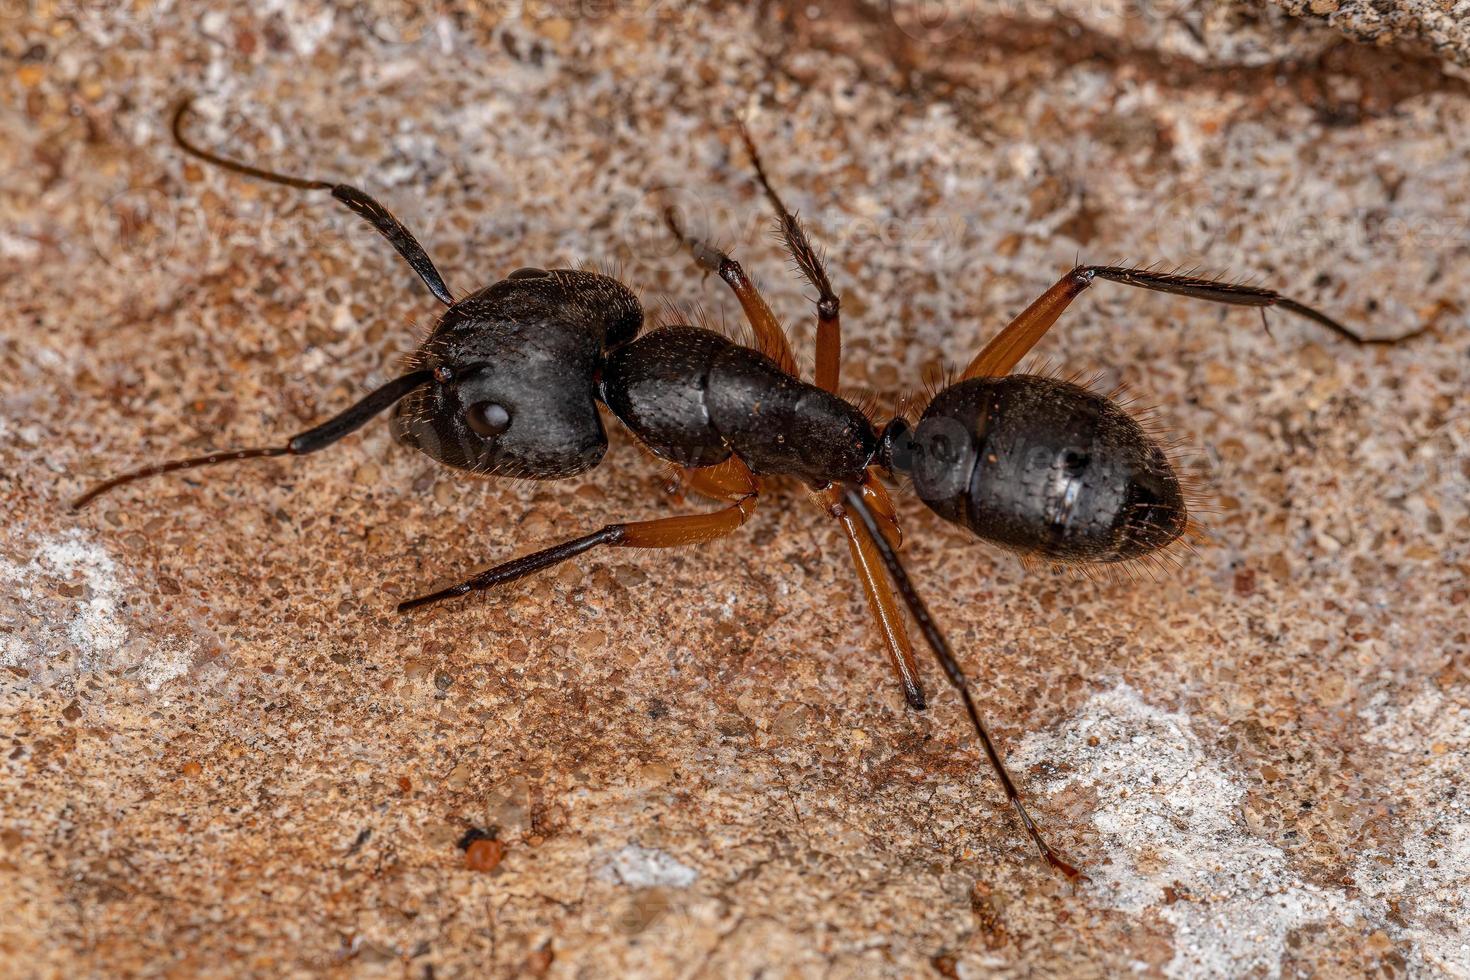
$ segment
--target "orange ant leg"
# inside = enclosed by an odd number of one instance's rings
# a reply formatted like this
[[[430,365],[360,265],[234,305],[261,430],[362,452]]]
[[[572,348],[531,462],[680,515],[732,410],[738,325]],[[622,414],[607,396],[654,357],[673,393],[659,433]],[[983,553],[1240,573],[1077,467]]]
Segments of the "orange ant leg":
[[[675,465],[670,466],[665,492],[681,505],[687,498],[687,493],[691,491],[714,500],[735,500],[759,490],[760,484],[740,457],[732,456],[723,462],[700,468],[688,468]]]
[[[907,703],[916,710],[924,710],[928,704],[918,677],[918,669],[902,615],[889,582],[883,572],[881,554],[868,536],[859,530],[857,519],[841,505],[842,487],[830,485],[811,494],[827,514],[838,521],[847,539],[850,552],[872,615],[889,656],[892,667],[902,686]],[[885,540],[891,540],[889,531],[884,530]]]
[[[896,508],[886,487],[881,483],[876,474],[876,469],[870,468],[866,473],[859,490],[865,502],[878,520],[881,531],[892,547],[896,549],[902,547],[903,536],[898,521]]]
[[[974,729],[986,755],[1022,825],[1046,862],[1074,883],[1087,879],[1086,875],[1064,859],[1047,843],[1025,806],[1020,792],[1004,763],[980,715],[963,671],[948,642],[913,585],[895,551],[889,544],[881,522],[864,497],[853,488],[848,488],[839,494],[862,526],[862,538],[874,547],[950,683],[958,692]]]
[[[756,493],[749,493],[723,509],[703,514],[685,515],[611,526],[621,529],[617,539],[608,543],[620,547],[643,548],[675,547],[712,541],[732,533],[743,525],[754,512],[758,497]]]
[[[1276,307],[1317,323],[1355,345],[1377,345],[1398,343],[1423,333],[1427,326],[1395,338],[1367,338],[1320,311],[1272,290],[1204,278],[1158,272],[1148,269],[1101,266],[1078,266],[1070,271],[1021,313],[986,345],[961,374],[961,379],[1003,376],[1011,371],[1056,322],[1068,305],[1097,279],[1224,304],[1261,308]]]
[[[784,330],[769,306],[738,263],[727,254],[710,244],[685,233],[673,208],[669,207],[664,212],[665,222],[674,235],[684,241],[696,263],[708,272],[715,272],[728,284],[734,293],[755,335],[757,349],[777,364],[782,371],[793,376],[799,376],[796,362]]]
[[[691,490],[714,500],[735,500],[759,492],[760,484],[740,457],[732,456],[723,462],[706,467],[682,471],[682,489]]]
[[[502,585],[546,569],[600,546],[643,548],[677,547],[711,541],[731,534],[742,526],[755,510],[759,494],[753,491],[726,507],[709,513],[677,516],[646,521],[606,525],[597,531],[490,568],[457,585],[400,603],[397,608],[400,613],[446,599]]]
[[[961,374],[960,380],[1007,375],[1056,322],[1067,306],[1091,284],[1092,275],[1074,269],[1027,307],[981,350]]]
[[[841,350],[840,299],[830,284],[821,257],[809,242],[801,222],[787,207],[771,185],[754,142],[747,128],[741,124],[740,134],[755,171],[759,183],[777,216],[779,234],[802,275],[817,292],[816,302],[817,318],[814,383],[820,388],[835,393],[839,387]]]

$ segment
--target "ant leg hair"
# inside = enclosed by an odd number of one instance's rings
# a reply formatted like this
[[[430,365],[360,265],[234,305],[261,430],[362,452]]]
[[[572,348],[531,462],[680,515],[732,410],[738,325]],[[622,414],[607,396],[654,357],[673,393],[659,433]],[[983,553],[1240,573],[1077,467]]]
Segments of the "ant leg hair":
[[[881,531],[877,520],[863,499],[859,486],[844,487],[843,497],[848,507],[857,514],[865,532],[864,537],[875,546],[898,591],[952,686],[958,691],[974,729],[993,768],[1025,829],[1047,863],[1073,881],[1087,877],[1060,857],[1046,842],[1025,807],[1020,794],[983,722],[969,689],[968,682],[948,642],[909,578],[896,552]]]
[[[1363,336],[1324,313],[1272,290],[1235,283],[1137,268],[1105,266],[1078,266],[1070,271],[1021,313],[986,345],[962,373],[961,379],[1006,375],[1055,323],[1069,304],[1098,279],[1224,304],[1261,308],[1276,307],[1315,322],[1355,345],[1388,345],[1411,339],[1427,330],[1427,325],[1396,338],[1372,338]]]
[[[122,474],[97,484],[73,501],[71,509],[79,510],[101,495],[119,486],[153,476],[192,468],[250,459],[304,455],[323,449],[359,429],[371,419],[420,386],[432,380],[433,376],[431,371],[417,371],[391,381],[373,391],[339,414],[312,428],[294,436],[283,446],[230,450],[156,464]]]
[[[756,508],[759,492],[753,490],[726,507],[709,513],[678,516],[632,523],[607,525],[597,531],[490,568],[457,585],[399,603],[397,610],[401,613],[447,599],[505,584],[546,569],[600,546],[643,548],[666,548],[708,542],[733,533],[747,521]]]
[[[172,133],[176,143],[188,154],[224,169],[243,175],[303,190],[327,190],[338,200],[366,221],[390,243],[427,286],[436,298],[448,307],[453,305],[453,298],[442,277],[421,245],[401,222],[385,207],[365,192],[345,184],[336,184],[325,181],[292,177],[235,161],[203,149],[190,142],[183,133],[183,121],[192,104],[192,99],[184,99],[176,109],[172,121]]]
[[[840,299],[831,285],[821,256],[812,246],[799,219],[788,209],[771,184],[754,141],[746,126],[742,122],[739,132],[755,171],[757,180],[777,215],[779,233],[801,274],[816,291],[817,326],[815,348],[815,384],[825,390],[836,393],[840,380],[841,346]]]
[[[711,244],[686,233],[674,208],[670,206],[664,209],[665,223],[672,233],[688,247],[697,265],[706,271],[718,274],[732,289],[755,335],[758,350],[775,362],[783,372],[795,376],[798,372],[795,358],[783,328],[769,306],[739,264],[727,254]]]

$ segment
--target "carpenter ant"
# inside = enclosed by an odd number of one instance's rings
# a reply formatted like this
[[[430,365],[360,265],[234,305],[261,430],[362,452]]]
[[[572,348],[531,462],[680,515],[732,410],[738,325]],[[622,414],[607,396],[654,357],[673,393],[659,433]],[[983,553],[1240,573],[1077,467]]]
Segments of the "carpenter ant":
[[[957,660],[899,561],[899,520],[880,476],[909,478],[920,500],[942,518],[1025,557],[1088,566],[1155,557],[1190,528],[1184,489],[1163,448],[1111,399],[1064,380],[1010,372],[1078,296],[1098,279],[1225,304],[1282,309],[1314,321],[1356,345],[1393,342],[1364,338],[1312,308],[1267,289],[1147,269],[1084,265],[1071,270],[996,335],[912,423],[901,415],[880,426],[839,395],[840,301],[800,223],[775,192],[748,133],[740,130],[759,184],[777,216],[780,237],[817,297],[815,378],[804,382],[778,319],[734,258],[683,232],[671,210],[665,217],[701,267],[717,274],[732,288],[755,335],[754,348],[693,325],[665,326],[640,335],[644,311],[631,290],[613,278],[585,271],[525,268],[456,301],[413,234],[372,197],[350,186],[282,175],[224,158],[193,145],[183,134],[187,100],[171,120],[174,139],[187,154],[234,172],[304,190],[326,190],[382,233],[446,309],[405,374],[375,389],[345,411],[279,446],[219,452],[145,467],[99,483],[74,502],[78,509],[112,488],[149,476],[222,462],[311,453],[331,445],[391,407],[394,435],[441,463],[480,474],[543,479],[567,478],[598,465],[608,445],[598,406],[605,406],[652,454],[672,464],[683,486],[725,503],[710,513],[615,524],[489,568],[453,586],[400,603],[400,612],[505,584],[600,547],[662,548],[708,541],[736,532],[754,513],[767,477],[795,477],[843,532],[874,618],[909,706],[923,710],[926,700],[897,599],[901,598],[964,705],[975,732],[1025,830],[1048,863],[1072,880],[1083,876],[1044,842],[983,723]]]

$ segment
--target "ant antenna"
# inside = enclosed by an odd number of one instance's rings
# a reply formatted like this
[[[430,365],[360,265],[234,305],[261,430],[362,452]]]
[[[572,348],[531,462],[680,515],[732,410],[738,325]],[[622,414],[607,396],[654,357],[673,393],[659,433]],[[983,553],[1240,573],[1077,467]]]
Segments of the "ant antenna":
[[[101,495],[119,486],[157,475],[196,467],[243,460],[293,455],[304,455],[325,448],[360,428],[372,418],[423,384],[433,379],[433,371],[420,370],[393,380],[373,391],[344,411],[313,428],[293,436],[285,446],[239,449],[155,464],[122,474],[97,484],[72,502],[72,510],[79,510]]]
[[[985,752],[1023,826],[1048,864],[1074,882],[1088,877],[1059,856],[1046,842],[1022,802],[1021,795],[995,747],[968,687],[968,682],[948,642],[916,590],[893,547],[881,532],[875,519],[855,486],[844,488],[844,501],[857,515],[876,547],[899,593],[951,684],[958,692]]]
[[[442,277],[421,245],[401,222],[384,206],[365,192],[348,185],[313,179],[293,177],[250,165],[221,156],[197,146],[188,140],[183,133],[183,120],[193,104],[191,97],[183,100],[176,109],[172,118],[171,129],[174,140],[185,153],[226,170],[246,176],[302,190],[325,190],[370,224],[391,244],[437,298],[448,307],[454,304],[453,298]]]

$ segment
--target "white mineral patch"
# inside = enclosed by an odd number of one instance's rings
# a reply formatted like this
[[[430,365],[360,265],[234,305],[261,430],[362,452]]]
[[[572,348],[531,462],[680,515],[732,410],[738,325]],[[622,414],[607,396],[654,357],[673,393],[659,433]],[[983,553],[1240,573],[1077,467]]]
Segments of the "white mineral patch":
[[[1397,764],[1388,768],[1397,790],[1413,801],[1409,809],[1416,815],[1407,829],[1402,849],[1389,853],[1363,852],[1355,867],[1354,877],[1365,896],[1383,900],[1397,898],[1407,926],[1387,929],[1389,935],[1411,941],[1415,955],[1408,965],[1416,972],[1441,971],[1455,977],[1470,977],[1470,807],[1464,779],[1465,761],[1470,750],[1470,706],[1452,701],[1434,689],[1425,689],[1405,705],[1391,705],[1385,696],[1374,701],[1361,715],[1371,726],[1365,737],[1395,758]]]
[[[1099,804],[1092,818],[1112,863],[1089,865],[1090,891],[1131,915],[1151,910],[1174,926],[1174,959],[1164,968],[1169,977],[1279,975],[1288,933],[1304,924],[1331,919],[1360,930],[1366,921],[1396,940],[1409,940],[1416,964],[1463,975],[1469,962],[1464,909],[1470,908],[1470,833],[1464,806],[1440,812],[1434,831],[1417,828],[1408,863],[1384,864],[1364,854],[1356,874],[1365,894],[1360,899],[1301,880],[1280,848],[1252,834],[1240,814],[1247,786],[1240,774],[1210,756],[1185,715],[1150,706],[1132,687],[1122,685],[1092,697],[1069,725],[1027,738],[1014,758],[1016,770],[1050,759],[1066,759],[1073,772],[1031,789],[1038,798],[1075,784],[1096,787]],[[1445,758],[1462,757],[1470,738],[1465,709],[1455,713],[1416,702],[1404,711],[1420,722],[1387,714],[1378,729],[1385,743],[1422,753],[1439,737],[1450,746]],[[1416,896],[1409,928],[1396,927],[1387,917],[1386,898],[1409,894]],[[1432,853],[1439,862],[1425,881],[1418,876]],[[1165,886],[1186,897],[1167,903]],[[1391,784],[1384,787],[1386,796],[1402,788]],[[1417,731],[1421,724],[1439,735]]]
[[[38,242],[30,238],[8,232],[0,232],[0,256],[21,261],[34,261],[41,255],[41,246]]]
[[[21,626],[17,631],[0,635],[0,665],[46,670],[58,666],[63,657],[75,652],[77,668],[85,672],[117,666],[131,633],[119,606],[126,589],[113,559],[105,547],[77,528],[41,539],[24,565],[0,559],[0,578],[8,607],[6,617]],[[155,645],[138,668],[141,677],[151,691],[187,671],[193,654],[177,645]],[[81,586],[81,595],[74,600],[52,595],[47,582]]]
[[[121,591],[113,559],[102,546],[88,539],[81,531],[74,530],[44,540],[37,550],[31,568],[75,584],[79,580],[84,589],[82,601],[76,605],[74,614],[66,624],[65,635],[81,654],[83,667],[88,670],[99,666],[121,647],[127,638],[127,628],[117,619],[117,601]]]
[[[304,13],[297,9],[297,5],[273,0],[266,8],[278,13],[288,27],[287,34],[298,55],[307,56],[312,55],[331,33],[335,20],[335,11],[328,9],[312,14]]]
[[[194,663],[195,651],[193,647],[174,638],[170,638],[166,641],[156,639],[152,642],[148,654],[138,666],[137,674],[149,691],[157,691],[167,683],[186,674]]]
[[[612,854],[600,870],[599,875],[602,879],[636,888],[660,886],[689,887],[700,877],[696,870],[685,865],[663,851],[634,844],[628,844]]]

